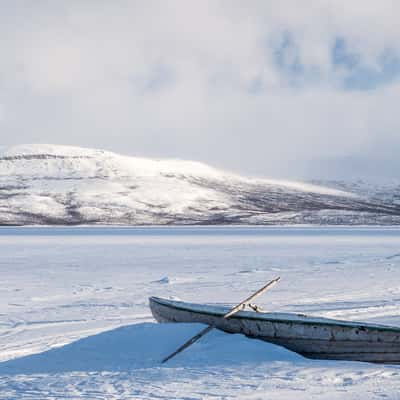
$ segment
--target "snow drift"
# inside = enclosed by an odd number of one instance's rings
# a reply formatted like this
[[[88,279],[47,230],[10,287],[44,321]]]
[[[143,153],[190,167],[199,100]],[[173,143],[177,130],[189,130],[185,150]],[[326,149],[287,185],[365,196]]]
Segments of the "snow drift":
[[[379,191],[365,193],[357,186],[348,185],[343,189],[303,183],[246,178],[215,169],[202,163],[178,160],[156,160],[118,155],[110,152],[73,147],[49,145],[23,145],[0,150],[0,225],[44,224],[48,225],[99,224],[147,225],[160,224],[315,224],[396,224],[400,222],[400,206],[397,193],[383,194]]]
[[[0,374],[31,374],[54,373],[78,371],[119,371],[146,368],[160,367],[162,359],[199,331],[205,327],[201,324],[165,324],[143,323],[119,328],[82,339],[62,347],[0,363]],[[253,364],[269,361],[291,361],[302,360],[302,357],[281,347],[254,339],[249,339],[242,335],[232,335],[216,330],[163,366],[167,367],[210,366],[240,364]]]

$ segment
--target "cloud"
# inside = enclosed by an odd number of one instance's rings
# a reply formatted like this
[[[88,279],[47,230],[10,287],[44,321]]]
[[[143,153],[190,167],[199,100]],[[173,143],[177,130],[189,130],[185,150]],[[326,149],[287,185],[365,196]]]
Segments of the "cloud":
[[[393,2],[309,0],[301,5],[296,1],[267,2],[263,1],[150,1],[144,2],[126,1],[104,2],[79,1],[62,2],[8,3],[0,17],[0,107],[3,111],[0,120],[1,143],[46,142],[101,147],[130,154],[198,159],[221,167],[263,176],[312,177],[315,160],[361,159],[380,159],[380,175],[394,174],[381,160],[387,158],[389,166],[394,156],[390,150],[399,145],[399,124],[396,107],[399,101],[400,51],[400,27],[397,20],[400,4]],[[327,169],[327,177],[336,175],[334,170]],[[380,155],[373,154],[378,142]]]

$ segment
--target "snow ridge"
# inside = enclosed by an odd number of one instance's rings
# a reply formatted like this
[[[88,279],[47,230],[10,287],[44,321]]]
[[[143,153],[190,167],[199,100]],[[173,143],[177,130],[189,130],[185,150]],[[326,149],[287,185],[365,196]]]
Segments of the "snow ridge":
[[[379,190],[366,192],[357,186],[330,183],[326,185],[261,179],[251,179],[216,169],[200,162],[177,160],[157,160],[119,155],[108,151],[46,144],[32,144],[0,149],[0,225],[50,224],[60,225],[83,224],[111,224],[134,225],[177,224],[394,224],[400,223],[400,206],[395,195],[381,194]]]

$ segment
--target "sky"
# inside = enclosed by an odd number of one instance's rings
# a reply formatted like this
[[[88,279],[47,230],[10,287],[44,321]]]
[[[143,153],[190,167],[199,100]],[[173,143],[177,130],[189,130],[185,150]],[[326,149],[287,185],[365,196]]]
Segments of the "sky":
[[[0,145],[7,146],[23,143],[49,143],[101,148],[125,154],[148,157],[193,159],[248,175],[294,179],[397,178],[400,167],[399,155],[400,143],[400,2],[363,0],[196,1],[192,0],[147,1],[40,1],[0,1]]]

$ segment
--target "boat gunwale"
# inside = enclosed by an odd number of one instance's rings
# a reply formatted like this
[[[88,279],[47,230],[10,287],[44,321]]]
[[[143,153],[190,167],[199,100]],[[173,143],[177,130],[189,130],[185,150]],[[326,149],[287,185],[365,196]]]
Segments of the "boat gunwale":
[[[354,321],[333,320],[328,321],[294,320],[282,318],[272,318],[265,315],[269,313],[253,313],[256,315],[252,315],[249,311],[247,315],[243,315],[239,312],[230,318],[235,319],[249,319],[261,321],[289,323],[295,323],[307,325],[316,325],[328,327],[335,326],[358,329],[369,329],[381,331],[400,333],[400,327],[395,327],[395,326],[365,323]],[[149,300],[161,305],[178,310],[191,312],[197,314],[204,314],[216,317],[220,317],[224,315],[224,312],[218,313],[214,311],[206,310],[197,310],[189,307],[189,305],[196,305],[196,303],[188,303],[183,301],[169,300],[154,296],[150,296]],[[175,305],[178,301],[182,306]],[[313,318],[325,318],[323,317],[310,317]],[[256,314],[264,314],[262,315],[258,315]]]

